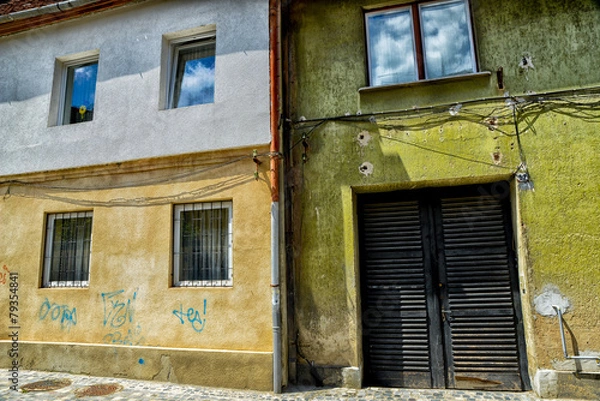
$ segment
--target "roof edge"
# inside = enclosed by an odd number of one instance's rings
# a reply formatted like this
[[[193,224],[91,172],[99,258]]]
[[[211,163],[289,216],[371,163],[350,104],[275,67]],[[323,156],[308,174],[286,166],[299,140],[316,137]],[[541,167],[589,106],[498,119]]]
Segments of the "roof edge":
[[[97,12],[135,2],[141,1],[139,0],[66,0],[60,2],[39,7],[19,11],[4,15],[0,15],[0,36],[4,36],[47,25],[69,19],[80,17],[95,12]]]

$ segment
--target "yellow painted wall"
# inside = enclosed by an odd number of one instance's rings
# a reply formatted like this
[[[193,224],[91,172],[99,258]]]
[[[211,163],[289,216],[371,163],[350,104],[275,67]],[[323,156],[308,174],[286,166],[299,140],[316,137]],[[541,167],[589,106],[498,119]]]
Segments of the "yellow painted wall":
[[[202,154],[53,173],[10,178],[27,184],[10,183],[0,186],[0,267],[18,275],[18,337],[22,347],[18,357],[24,369],[51,369],[166,380],[235,387],[270,388],[272,340],[270,273],[270,193],[266,163],[260,165],[258,180],[254,177],[256,166],[252,159],[252,148],[207,155]],[[172,262],[172,220],[174,203],[229,200],[233,202],[233,287],[215,287],[175,288],[171,286]],[[72,212],[81,210],[93,211],[90,283],[88,288],[41,288],[45,220],[48,213]],[[6,282],[0,279],[0,314],[5,317],[0,325],[1,347],[4,356],[8,347],[10,278],[8,274]],[[87,189],[79,191],[56,190],[45,186]],[[10,367],[11,360],[4,357],[1,364]],[[189,310],[197,320],[187,318]]]

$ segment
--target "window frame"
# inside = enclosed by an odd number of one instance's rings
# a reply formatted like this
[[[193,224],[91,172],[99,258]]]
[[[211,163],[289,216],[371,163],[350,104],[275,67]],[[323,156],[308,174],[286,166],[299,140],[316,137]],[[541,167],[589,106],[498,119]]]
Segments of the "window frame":
[[[64,63],[62,66],[61,89],[61,99],[59,105],[58,125],[67,125],[80,124],[78,123],[93,121],[93,114],[91,119],[78,122],[70,122],[70,107],[66,104],[71,102],[73,93],[72,92],[73,79],[69,80],[70,70],[73,69],[96,64],[99,69],[99,57],[96,55]],[[94,91],[94,106],[96,98],[96,88]],[[97,86],[97,75],[95,84]],[[92,110],[95,111],[96,107]]]
[[[473,18],[470,0],[424,0],[422,1],[415,1],[383,8],[366,10],[364,14],[366,54],[367,78],[369,87],[377,87],[409,84],[423,81],[442,80],[454,77],[459,77],[478,74],[480,72],[473,23]],[[470,44],[470,55],[472,71],[431,78],[427,76],[426,57],[424,34],[422,27],[422,7],[426,7],[445,3],[463,3],[467,14],[467,26]],[[370,40],[369,17],[375,15],[389,14],[406,8],[410,14],[415,67],[416,71],[416,80],[374,85],[372,73],[372,50],[370,44]]]
[[[162,109],[175,109],[201,105],[204,104],[214,104],[214,97],[216,94],[216,74],[217,52],[217,36],[216,25],[210,25],[202,27],[175,33],[163,35],[163,73],[162,77],[163,83],[163,92],[160,103]],[[213,102],[196,104],[188,106],[176,107],[174,98],[176,85],[179,56],[180,51],[196,47],[206,46],[207,45],[214,45],[215,49],[214,53],[215,61],[215,74],[214,81],[215,87],[213,95]]]
[[[45,221],[44,242],[42,288],[88,288],[90,281],[92,254],[93,224],[93,211],[76,211],[71,212],[47,213]],[[56,234],[55,230],[56,228],[55,222],[60,219],[63,220],[73,219],[76,218],[91,218],[90,227],[89,238],[83,238],[83,241],[89,241],[88,249],[85,256],[87,267],[87,280],[61,280],[51,281],[53,266],[53,253],[55,249],[55,245],[54,238]],[[84,263],[83,259],[78,263]],[[74,254],[77,255],[77,250]]]
[[[100,53],[98,49],[92,50],[66,56],[57,57],[55,61],[55,68],[54,72],[52,93],[50,105],[50,110],[48,122],[48,126],[52,126],[75,125],[84,122],[89,122],[94,121],[95,117],[97,95],[98,89],[98,75],[100,68]],[[77,123],[71,123],[70,118],[66,117],[67,110],[71,110],[67,105],[67,99],[71,98],[71,95],[67,93],[68,89],[68,76],[69,69],[96,63],[98,66],[98,72],[96,76],[96,86],[94,100],[94,114],[91,120],[81,121]]]
[[[172,265],[172,287],[181,288],[197,288],[216,287],[220,288],[233,286],[233,202],[229,200],[212,201],[178,204],[173,206],[173,242],[172,256],[173,260]],[[228,219],[226,231],[227,237],[226,245],[227,247],[227,278],[188,280],[180,280],[183,267],[181,261],[183,256],[181,240],[181,224],[182,222],[181,213],[184,212],[200,210],[215,210],[217,209],[228,210]]]

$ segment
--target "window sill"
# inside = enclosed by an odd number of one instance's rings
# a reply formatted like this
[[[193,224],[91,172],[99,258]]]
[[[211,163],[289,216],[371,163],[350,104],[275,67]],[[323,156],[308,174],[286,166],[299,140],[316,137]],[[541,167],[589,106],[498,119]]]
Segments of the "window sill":
[[[45,289],[89,289],[89,281],[72,282],[62,281],[60,282],[53,282],[47,283],[42,287],[40,288]]]
[[[359,93],[368,93],[380,91],[390,90],[423,86],[448,83],[457,81],[476,80],[482,78],[488,79],[493,74],[489,71],[480,72],[439,78],[422,80],[405,83],[396,84],[365,87],[359,88]]]

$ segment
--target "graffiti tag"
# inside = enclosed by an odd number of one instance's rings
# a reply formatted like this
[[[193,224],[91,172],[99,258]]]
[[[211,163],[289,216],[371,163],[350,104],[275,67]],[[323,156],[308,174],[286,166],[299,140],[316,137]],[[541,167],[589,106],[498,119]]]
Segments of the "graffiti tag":
[[[181,324],[185,324],[186,320],[196,332],[202,332],[204,328],[206,322],[206,318],[202,318],[199,311],[192,307],[188,308],[185,313],[181,303],[179,309],[173,310],[173,314],[178,318]],[[202,316],[206,316],[207,306],[207,301],[205,298],[204,303]]]
[[[77,324],[77,312],[75,307],[72,308],[66,304],[60,305],[56,303],[51,303],[47,297],[39,309],[39,318],[41,322],[48,318],[52,321],[59,321],[62,329],[69,331],[71,327]]]

